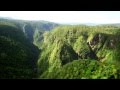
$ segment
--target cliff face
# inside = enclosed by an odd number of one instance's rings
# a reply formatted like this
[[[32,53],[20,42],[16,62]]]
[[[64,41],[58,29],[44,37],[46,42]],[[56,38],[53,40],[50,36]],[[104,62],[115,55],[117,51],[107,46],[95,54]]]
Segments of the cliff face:
[[[36,74],[34,73],[37,72],[38,78],[50,78],[57,79],[55,78],[66,79],[75,79],[86,78],[90,79],[107,78],[105,79],[112,78],[120,78],[120,38],[119,40],[120,34],[120,29],[119,27],[111,26],[92,26],[78,25],[69,26],[71,25],[58,27],[57,28],[58,24],[46,22],[39,22],[12,20],[3,21],[0,21],[0,74],[1,72],[0,78],[34,78]],[[38,45],[39,49],[36,47]]]
[[[60,24],[55,23],[51,22],[43,21],[34,21],[20,20],[6,19],[2,19],[1,17],[0,22],[0,23],[4,24],[8,24],[13,25],[17,27],[24,32],[25,35],[28,40],[33,43],[37,46],[41,45],[41,41],[42,35],[45,31],[49,31],[56,27],[60,25]]]
[[[120,46],[119,34],[120,36],[119,28],[111,27],[99,27],[77,26],[62,26],[64,27],[59,27],[50,32],[45,33],[44,35],[44,39],[43,43],[42,52],[38,61],[38,65],[40,70],[40,74],[42,74],[42,77],[46,77],[50,75],[49,73],[54,71],[63,67],[69,63],[71,63],[75,60],[87,60],[92,62],[93,60],[96,62],[103,63],[107,63],[115,65],[118,65],[119,59],[118,55]],[[41,67],[44,65],[46,67]]]

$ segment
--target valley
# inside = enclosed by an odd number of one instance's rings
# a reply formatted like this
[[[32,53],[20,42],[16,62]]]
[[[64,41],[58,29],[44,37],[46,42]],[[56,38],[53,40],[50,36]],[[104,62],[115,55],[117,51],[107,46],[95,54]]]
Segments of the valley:
[[[5,19],[1,18],[0,21],[0,79],[119,79],[120,77],[120,38],[119,40],[120,34],[120,25],[119,23],[115,24],[111,24],[91,25],[67,25],[61,24],[45,21],[33,21],[21,20]]]

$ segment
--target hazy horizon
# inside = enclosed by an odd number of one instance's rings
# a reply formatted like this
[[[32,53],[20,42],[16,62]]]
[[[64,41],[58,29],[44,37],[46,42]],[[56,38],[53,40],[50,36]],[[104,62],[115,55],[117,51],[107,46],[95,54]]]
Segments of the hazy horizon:
[[[120,11],[0,11],[0,17],[9,18],[23,20],[41,20],[53,22],[67,24],[78,24],[87,23],[90,24],[88,23],[92,24],[90,23],[97,24],[103,24],[116,23],[120,23]]]

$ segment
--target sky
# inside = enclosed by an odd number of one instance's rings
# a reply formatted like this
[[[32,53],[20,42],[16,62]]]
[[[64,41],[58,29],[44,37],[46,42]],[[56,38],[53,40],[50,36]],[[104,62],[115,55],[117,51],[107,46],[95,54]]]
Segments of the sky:
[[[99,23],[97,24],[102,23],[120,23],[120,11],[0,11],[0,17],[8,17],[16,19],[27,20],[42,20],[54,22],[59,23],[74,23],[72,24],[77,23]]]

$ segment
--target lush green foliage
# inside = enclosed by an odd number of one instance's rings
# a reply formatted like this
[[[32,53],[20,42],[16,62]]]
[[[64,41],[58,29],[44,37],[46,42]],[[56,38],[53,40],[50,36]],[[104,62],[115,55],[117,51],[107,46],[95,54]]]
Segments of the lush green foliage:
[[[61,69],[53,70],[51,73],[49,70],[42,74],[40,78],[51,79],[113,79],[118,78],[118,75],[117,71],[118,71],[115,66],[115,65],[104,63],[99,62],[95,60],[76,60],[71,63],[69,63],[60,68]]]
[[[80,25],[73,25],[59,26],[59,24],[43,21],[28,21],[16,20],[0,19],[0,78],[35,78],[37,74],[38,78],[57,79],[113,79],[120,78],[120,42],[119,38],[120,34],[120,29],[119,24],[103,25],[92,26]],[[36,75],[35,71],[39,71]],[[42,51],[39,55],[39,50]],[[35,46],[34,45],[38,46],[36,48]],[[52,28],[57,27],[54,29]]]
[[[41,48],[43,41],[44,36],[43,38],[44,31],[36,30],[33,37],[34,39],[33,43],[40,48]]]
[[[27,38],[28,39],[33,43],[40,48],[41,48],[41,47],[43,40],[43,34],[45,31],[49,31],[54,28],[58,26],[60,26],[60,24],[52,23],[54,22],[40,21],[34,21],[20,20],[6,19],[4,19],[0,18],[0,24],[5,25],[13,26],[18,28],[23,31],[25,35]]]
[[[17,28],[7,25],[0,25],[0,78],[16,78],[18,79],[23,78],[27,79],[28,78],[34,78],[36,77],[36,73],[34,72],[34,68],[38,68],[36,66],[37,59],[39,52],[39,51],[33,44],[29,42],[30,41],[26,39],[23,32]]]
[[[80,25],[82,26],[64,26],[58,27],[53,30],[50,32],[48,32],[44,33],[44,40],[42,46],[42,51],[39,58],[38,62],[38,66],[40,70],[40,74],[41,74],[40,78],[70,78],[68,79],[73,78],[118,78],[119,70],[117,67],[120,65],[119,58],[120,53],[119,52],[120,45],[119,44],[120,42],[119,37],[120,33],[120,29],[118,27],[108,26],[86,26]],[[94,68],[95,66],[95,69],[93,73],[90,68]],[[74,72],[73,68],[74,68],[77,67],[77,70]],[[79,61],[73,62],[75,61],[73,60],[82,60],[79,62]],[[42,69],[42,68],[44,64],[45,69]],[[87,64],[83,64],[83,62],[84,62]],[[89,66],[92,64],[94,66]],[[86,59],[88,59],[85,61],[83,60]],[[100,72],[105,71],[102,73]],[[77,64],[78,62],[80,63],[78,64]],[[76,73],[78,74],[74,74],[74,73]]]

